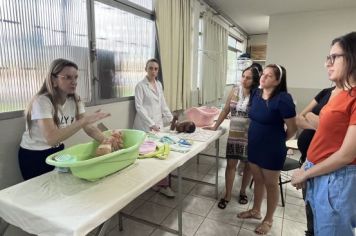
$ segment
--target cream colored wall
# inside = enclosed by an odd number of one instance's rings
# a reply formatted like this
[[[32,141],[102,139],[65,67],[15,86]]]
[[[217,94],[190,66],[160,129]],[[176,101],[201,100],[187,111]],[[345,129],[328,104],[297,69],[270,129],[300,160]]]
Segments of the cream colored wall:
[[[25,121],[23,117],[19,118],[4,120],[0,120],[0,128],[1,132],[0,143],[0,189],[13,185],[22,181],[22,179],[18,165],[17,155],[19,144],[21,140],[21,137],[25,129]],[[112,113],[110,117],[103,120],[103,123],[111,129],[114,128],[131,128],[132,126],[135,114],[134,102],[132,99],[131,101],[127,101],[91,107],[86,107],[86,112],[93,112],[99,109]],[[90,139],[82,130],[65,142],[67,146],[89,141]]]
[[[330,86],[331,84],[328,79],[324,65],[325,58],[329,53],[330,44],[333,39],[346,33],[356,30],[356,23],[355,18],[356,12],[356,8],[351,9],[314,12],[297,13],[271,16],[269,25],[267,53],[267,59],[266,64],[273,63],[277,63],[286,67],[288,86],[297,102],[299,112],[312,98],[320,89]]]

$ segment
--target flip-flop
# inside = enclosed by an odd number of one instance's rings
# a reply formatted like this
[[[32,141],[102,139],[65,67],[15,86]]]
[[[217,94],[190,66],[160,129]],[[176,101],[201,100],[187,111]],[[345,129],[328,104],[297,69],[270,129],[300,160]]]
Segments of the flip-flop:
[[[229,201],[228,201],[223,198],[221,198],[218,204],[218,207],[221,209],[225,209]]]
[[[258,220],[262,219],[261,213],[255,210],[251,209],[250,210],[242,212],[238,214],[237,215],[238,218],[243,219],[258,219]]]
[[[255,229],[255,233],[261,235],[265,235],[271,230],[272,226],[272,222],[270,222],[265,220]]]
[[[243,205],[248,203],[248,198],[246,194],[241,194],[240,193],[238,202]]]

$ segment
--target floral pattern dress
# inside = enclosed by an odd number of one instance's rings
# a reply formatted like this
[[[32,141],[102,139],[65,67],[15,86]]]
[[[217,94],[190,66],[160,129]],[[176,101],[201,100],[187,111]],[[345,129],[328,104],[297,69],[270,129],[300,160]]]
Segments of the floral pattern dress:
[[[250,123],[248,116],[249,95],[244,97],[243,93],[243,89],[241,86],[237,86],[232,89],[234,89],[233,96],[230,102],[230,128],[227,143],[226,158],[231,159],[239,159],[247,162],[247,144],[249,123]]]

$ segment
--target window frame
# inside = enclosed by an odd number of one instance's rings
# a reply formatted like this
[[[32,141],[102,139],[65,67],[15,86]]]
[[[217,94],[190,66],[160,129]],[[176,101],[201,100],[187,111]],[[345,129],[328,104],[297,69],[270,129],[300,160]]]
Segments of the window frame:
[[[229,51],[227,52],[231,51],[235,53],[236,53],[236,59],[237,61],[238,56],[237,54],[240,53],[241,55],[242,51],[237,47],[237,43],[243,44],[243,41],[237,38],[231,34],[228,35],[230,36],[227,36],[233,38],[236,42],[236,43],[235,47],[233,47],[229,45],[228,46],[227,50]],[[225,86],[229,86],[237,84],[236,83],[236,82],[234,83],[225,83]],[[225,74],[228,75],[228,73]],[[228,72],[227,70],[226,72]],[[227,81],[227,78],[226,79]]]
[[[134,96],[130,96],[117,98],[101,99],[99,95],[99,90],[100,82],[98,78],[98,61],[96,55],[96,42],[95,27],[95,23],[94,2],[96,1],[107,5],[127,12],[150,20],[155,21],[155,16],[154,12],[141,6],[129,1],[125,0],[92,0],[88,2],[88,35],[90,55],[89,72],[92,85],[92,96],[91,101],[84,103],[87,107],[125,101],[134,100]],[[155,41],[157,41],[157,35],[155,35]],[[155,51],[157,51],[157,47],[155,45]]]

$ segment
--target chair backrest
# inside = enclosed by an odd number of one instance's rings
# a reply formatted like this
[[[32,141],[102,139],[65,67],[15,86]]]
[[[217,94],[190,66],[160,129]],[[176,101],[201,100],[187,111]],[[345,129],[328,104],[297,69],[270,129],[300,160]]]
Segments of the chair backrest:
[[[299,161],[297,160],[295,160],[289,157],[286,157],[286,158],[282,171],[287,171],[300,168],[300,166],[301,166]]]

